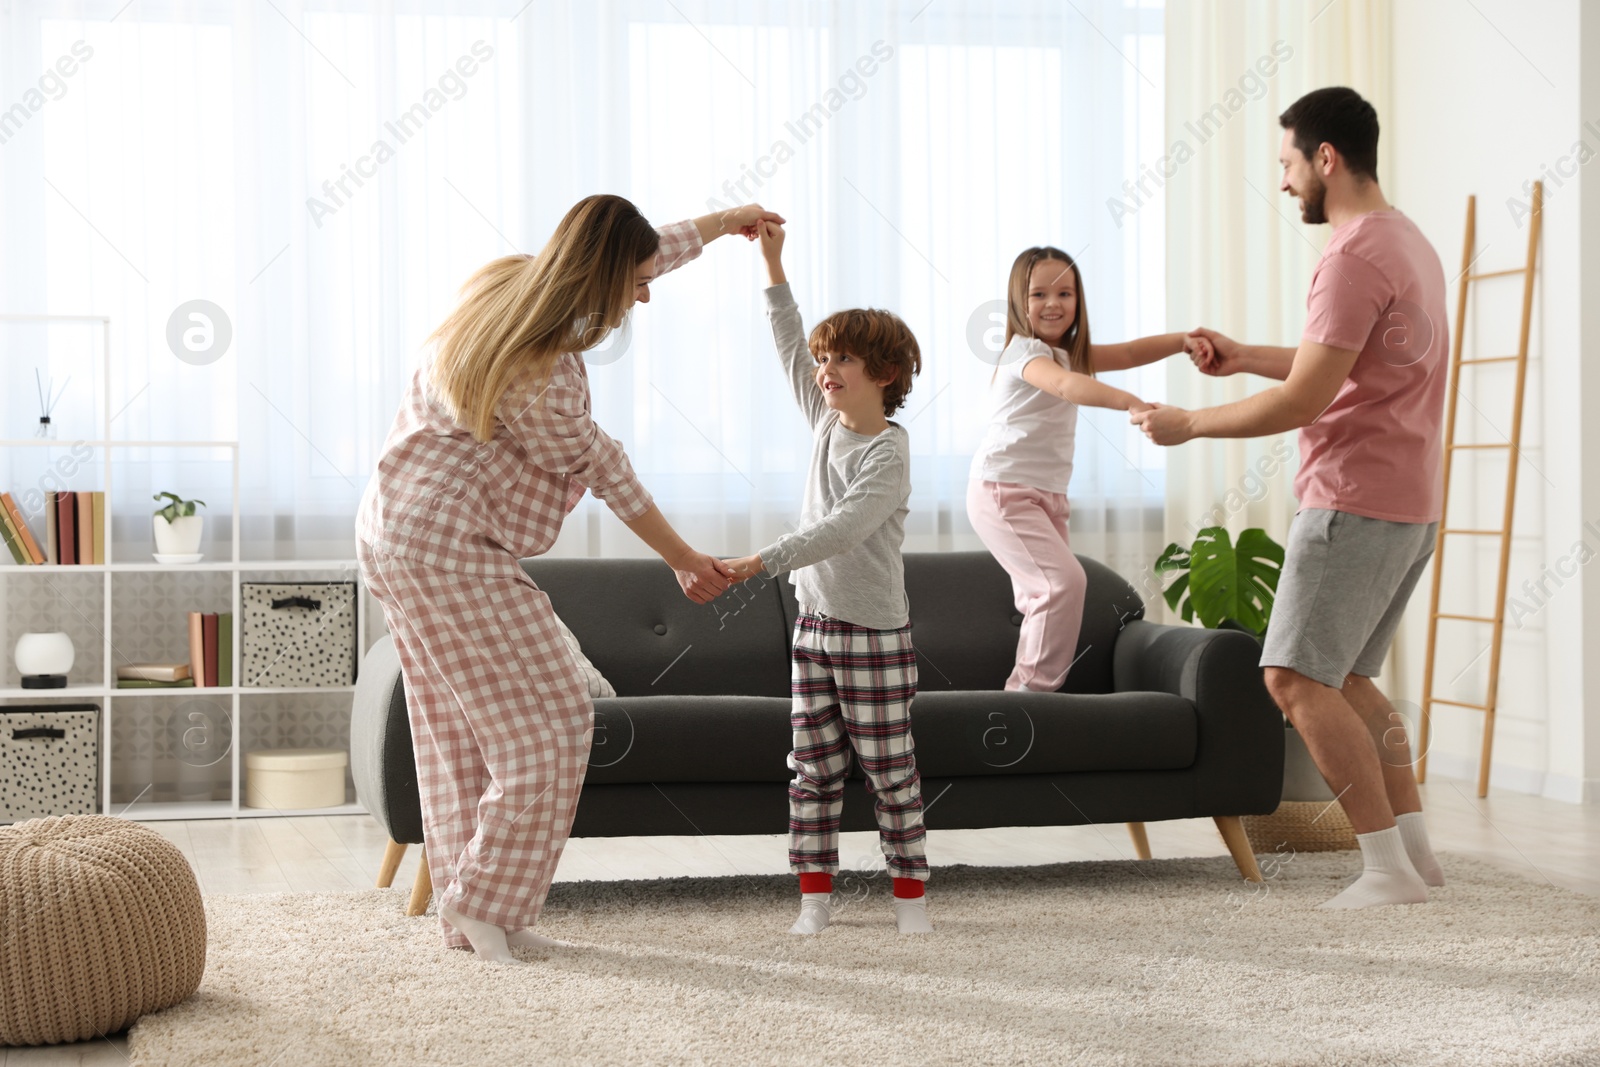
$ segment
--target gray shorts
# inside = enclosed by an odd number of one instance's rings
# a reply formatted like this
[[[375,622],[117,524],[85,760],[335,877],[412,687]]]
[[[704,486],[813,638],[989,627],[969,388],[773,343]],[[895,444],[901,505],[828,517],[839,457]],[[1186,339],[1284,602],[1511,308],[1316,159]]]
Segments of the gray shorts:
[[[1434,551],[1437,523],[1417,524],[1386,521],[1328,509],[1302,509],[1293,521],[1261,661],[1262,667],[1284,667],[1334,688],[1342,688],[1348,674],[1376,678],[1411,594]]]

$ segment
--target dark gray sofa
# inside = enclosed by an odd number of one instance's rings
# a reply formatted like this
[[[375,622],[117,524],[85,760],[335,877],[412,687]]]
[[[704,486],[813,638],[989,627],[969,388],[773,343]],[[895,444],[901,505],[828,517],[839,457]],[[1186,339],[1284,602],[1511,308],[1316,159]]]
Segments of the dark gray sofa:
[[[1238,817],[1276,809],[1282,788],[1283,720],[1261,683],[1258,642],[1242,633],[1149,623],[1134,589],[1108,567],[1081,556],[1089,581],[1078,659],[1059,693],[1014,693],[1001,690],[1013,663],[1019,627],[1008,577],[987,552],[908,553],[904,566],[921,681],[911,712],[929,829],[1154,821],[1198,817],[1214,818],[1245,878],[1260,879]],[[797,609],[789,581],[752,580],[706,606],[690,603],[658,560],[539,559],[523,564],[620,696],[596,701],[595,744],[573,831],[575,836],[783,833],[787,823],[789,639]],[[352,770],[359,798],[399,843],[422,840],[412,755],[397,662],[386,638],[362,664],[352,721]],[[843,829],[875,830],[872,806],[862,784],[846,790]],[[1144,856],[1142,826],[1133,835]]]

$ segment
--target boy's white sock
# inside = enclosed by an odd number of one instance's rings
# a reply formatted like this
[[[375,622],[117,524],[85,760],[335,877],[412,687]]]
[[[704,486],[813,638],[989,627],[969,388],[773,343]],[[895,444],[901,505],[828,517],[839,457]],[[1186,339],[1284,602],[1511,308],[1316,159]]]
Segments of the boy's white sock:
[[[926,896],[914,898],[895,898],[894,907],[897,929],[900,934],[921,934],[935,932],[927,916]]]
[[[1407,854],[1419,876],[1429,887],[1442,887],[1445,883],[1441,866],[1432,850],[1422,812],[1413,812],[1397,816],[1397,823]]]
[[[440,914],[450,925],[467,938],[478,956],[488,962],[508,964],[522,964],[510,952],[505,930],[497,926],[467,917],[447,907],[440,907]]]
[[[1422,903],[1428,900],[1427,887],[1409,859],[1398,827],[1391,827],[1385,830],[1356,835],[1364,861],[1364,871],[1357,880],[1334,898],[1319,906],[1324,909],[1351,909],[1385,905]]]
[[[801,895],[801,909],[799,917],[790,930],[791,934],[802,935],[817,934],[828,927],[831,917],[828,904],[831,895],[826,893],[806,893]]]

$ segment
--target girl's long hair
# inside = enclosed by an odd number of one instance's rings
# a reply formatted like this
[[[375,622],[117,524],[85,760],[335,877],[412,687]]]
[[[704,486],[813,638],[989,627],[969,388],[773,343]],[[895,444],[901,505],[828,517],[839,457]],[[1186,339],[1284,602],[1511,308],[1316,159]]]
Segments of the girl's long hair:
[[[437,342],[430,379],[433,389],[454,418],[483,443],[493,438],[497,409],[506,392],[516,386],[538,391],[561,355],[594,347],[621,324],[630,305],[638,267],[659,251],[659,236],[630,201],[610,194],[585,197],[569,210],[539,255],[515,255],[498,258],[478,270],[462,288],[460,303],[428,339]]]
[[[1073,273],[1077,298],[1075,319],[1058,346],[1067,351],[1070,370],[1093,377],[1089,321],[1081,272],[1073,258],[1062,250],[1049,246],[1027,248],[1014,261],[1008,284],[1007,314],[1005,343],[1008,347],[1015,336],[1033,337],[1027,316],[1029,285],[1034,265],[1044,261],[1060,262]]]

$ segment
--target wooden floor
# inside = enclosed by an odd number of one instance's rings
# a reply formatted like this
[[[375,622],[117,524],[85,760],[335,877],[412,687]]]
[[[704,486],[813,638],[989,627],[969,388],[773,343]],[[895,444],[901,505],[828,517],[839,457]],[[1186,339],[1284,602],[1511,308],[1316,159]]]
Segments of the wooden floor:
[[[370,816],[337,816],[148,823],[178,846],[193,866],[205,895],[341,891],[373,887],[387,840]],[[1501,791],[1479,801],[1469,783],[1435,777],[1422,791],[1435,850],[1479,857],[1529,878],[1600,896],[1600,805],[1579,806]],[[609,838],[571,840],[564,854],[557,880],[616,879],[782,873],[787,870],[783,837],[776,835],[749,837]],[[1078,860],[1133,861],[1132,845],[1123,826],[941,831],[929,833],[928,851],[936,869],[941,864],[1031,865]],[[60,1067],[77,1064],[112,1067],[126,1063],[126,1040],[116,1037],[81,1044],[33,1049],[0,1049],[0,1067]],[[1149,824],[1149,842],[1155,858],[1224,855],[1227,851],[1209,819]],[[840,856],[847,870],[883,866],[874,833],[843,834]],[[419,849],[410,849],[394,883],[408,887],[414,877]]]

